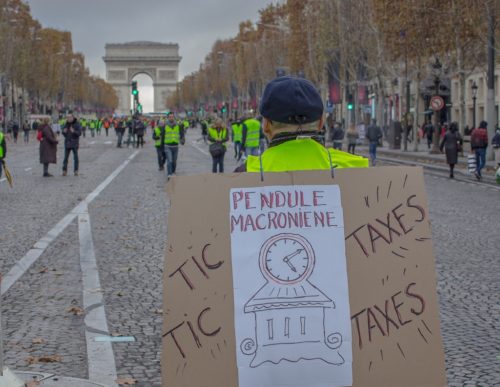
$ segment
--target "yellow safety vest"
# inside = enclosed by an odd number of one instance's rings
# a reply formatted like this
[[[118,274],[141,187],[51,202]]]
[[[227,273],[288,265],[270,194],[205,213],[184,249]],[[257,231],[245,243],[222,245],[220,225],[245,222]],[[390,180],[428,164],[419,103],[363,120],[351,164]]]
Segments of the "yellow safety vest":
[[[0,132],[0,160],[3,159],[5,154],[4,153],[5,151],[3,146],[2,143],[4,140],[4,133],[2,132]]]
[[[174,127],[170,127],[169,125],[165,125],[165,138],[164,143],[168,145],[175,145],[179,144],[180,138],[180,132],[179,125],[175,125]]]
[[[242,134],[243,126],[240,122],[240,124],[233,124],[231,125],[233,132],[233,141],[236,142],[241,142],[242,140]],[[247,134],[247,139],[248,137],[248,132]]]
[[[333,149],[328,149],[313,139],[302,139],[290,140],[278,145],[269,148],[261,155],[262,161],[262,168],[264,172],[280,172],[300,170],[328,170],[333,166],[337,168],[366,168],[370,165],[368,159],[363,157]],[[248,156],[246,163],[247,172],[260,172],[260,161],[259,156]]]
[[[154,131],[155,135],[155,137],[159,137],[157,138],[159,139],[155,140],[155,147],[160,147],[161,145],[161,140],[162,142],[161,135],[161,128],[159,127],[155,127]]]
[[[245,126],[246,124],[247,130],[245,144],[244,143],[245,147],[258,147],[260,144],[260,123],[258,120],[254,119],[249,119],[244,122]]]
[[[222,128],[222,129],[220,132],[215,128],[210,127],[209,130],[209,137],[210,137],[215,140],[220,141],[221,141],[225,138],[227,134],[227,130],[226,128]],[[226,147],[226,146],[223,142],[224,147]]]

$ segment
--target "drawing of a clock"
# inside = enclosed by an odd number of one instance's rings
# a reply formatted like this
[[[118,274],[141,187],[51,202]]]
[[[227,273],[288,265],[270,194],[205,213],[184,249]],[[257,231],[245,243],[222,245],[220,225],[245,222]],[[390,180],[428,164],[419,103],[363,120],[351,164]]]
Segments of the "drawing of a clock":
[[[268,239],[263,245],[260,252],[260,269],[265,278],[270,281],[284,285],[290,285],[295,284],[308,278],[311,274],[313,270],[315,261],[314,251],[310,243],[302,235],[287,233],[283,233],[274,236]]]

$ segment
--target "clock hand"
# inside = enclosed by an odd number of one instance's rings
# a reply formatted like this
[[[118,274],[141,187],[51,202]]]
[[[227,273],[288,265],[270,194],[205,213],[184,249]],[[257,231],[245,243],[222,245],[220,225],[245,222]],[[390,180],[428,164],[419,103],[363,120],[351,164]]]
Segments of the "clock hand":
[[[282,260],[288,265],[292,271],[296,272],[297,271],[293,264],[290,262],[289,258],[286,257]]]
[[[302,252],[305,249],[297,249],[296,251],[284,257],[283,261],[285,261],[285,262],[289,260]]]

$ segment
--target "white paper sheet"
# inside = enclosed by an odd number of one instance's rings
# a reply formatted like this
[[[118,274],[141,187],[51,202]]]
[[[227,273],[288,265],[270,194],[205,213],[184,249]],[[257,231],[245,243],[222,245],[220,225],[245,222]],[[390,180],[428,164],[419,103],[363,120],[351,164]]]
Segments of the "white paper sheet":
[[[331,387],[352,385],[352,357],[350,316],[342,206],[339,187],[334,185],[319,186],[279,186],[232,189],[230,195],[231,242],[235,311],[235,322],[239,387]]]

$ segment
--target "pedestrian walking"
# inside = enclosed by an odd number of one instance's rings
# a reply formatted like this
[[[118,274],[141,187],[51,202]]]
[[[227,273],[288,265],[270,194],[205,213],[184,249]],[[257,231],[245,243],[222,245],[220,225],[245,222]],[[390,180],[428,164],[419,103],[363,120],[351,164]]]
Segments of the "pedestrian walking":
[[[140,148],[139,147],[143,148],[144,144],[144,140],[145,126],[143,121],[137,116],[136,115],[133,121],[133,128],[136,140],[135,148]]]
[[[449,165],[450,171],[449,177],[454,179],[454,168],[458,161],[458,153],[462,151],[463,140],[458,130],[458,122],[452,122],[449,126],[447,131],[441,141],[440,146],[440,150],[441,152],[445,151],[447,164]]]
[[[262,133],[261,124],[259,120],[255,118],[249,118],[243,121],[242,136],[242,148],[246,156],[252,155],[257,156],[260,152],[260,141]]]
[[[39,153],[40,151],[40,162],[43,166],[43,177],[51,177],[54,176],[48,172],[49,164],[57,164],[57,147],[58,141],[55,134],[50,126],[50,122],[48,118],[44,118],[38,128],[40,135],[36,138],[40,138]]]
[[[234,156],[237,160],[238,162],[241,158],[242,154],[241,147],[242,149],[242,139],[243,125],[241,121],[242,120],[236,120],[231,123],[231,134],[232,140],[234,144]]]
[[[227,129],[222,119],[216,119],[213,127],[209,128],[208,140],[211,144],[209,148],[212,158],[212,173],[218,173],[216,172],[223,173],[224,171],[224,159],[226,151],[226,146],[225,144],[228,140],[228,136]]]
[[[17,144],[17,142],[19,131],[19,125],[17,121],[14,121],[12,127],[13,139],[15,144]]]
[[[355,154],[355,148],[357,144],[357,142],[359,138],[359,133],[355,125],[353,124],[352,123],[346,133],[346,135],[348,143],[348,153]]]
[[[94,136],[95,138],[96,122],[96,121],[92,119],[91,119],[89,123],[89,127],[92,139]]]
[[[109,119],[105,119],[103,125],[105,130],[106,136],[107,138],[109,134],[110,123],[110,120]]]
[[[153,138],[155,146],[157,152],[158,166],[160,171],[164,170],[165,160],[166,162],[165,147],[165,122],[162,120],[158,121],[158,125],[154,128],[153,133]]]
[[[127,143],[127,149],[131,144],[134,148],[135,142],[135,136],[133,126],[133,120],[134,119],[130,118],[126,120],[127,135],[128,133],[127,138],[126,145]]]
[[[117,148],[121,148],[122,146],[123,136],[125,132],[125,125],[122,119],[117,119],[114,124],[115,132],[117,136]]]
[[[78,177],[79,165],[79,159],[78,155],[79,143],[79,139],[82,133],[81,131],[81,127],[77,119],[72,115],[74,114],[69,114],[67,117],[66,123],[63,129],[62,133],[65,139],[64,144],[64,157],[62,171],[63,169],[63,176],[67,176],[68,159],[71,152],[73,153],[74,171],[74,175]]]
[[[201,126],[201,131],[203,140],[205,144],[207,144],[208,132],[209,122],[206,120],[202,120],[200,124]]]
[[[482,178],[481,170],[483,169],[486,163],[486,150],[488,145],[487,122],[485,121],[481,121],[479,127],[473,130],[471,136],[471,147],[475,154],[476,158],[476,169],[475,176],[477,180],[481,180]]]
[[[332,134],[333,148],[338,150],[342,150],[342,145],[344,138],[345,134],[343,129],[340,124],[341,123],[335,123],[334,126]]]
[[[430,149],[431,145],[432,145],[434,132],[434,128],[433,124],[429,121],[428,121],[424,128],[424,132],[425,136],[426,136],[428,149]]]
[[[335,167],[341,168],[356,167],[368,167],[368,159],[333,149],[329,150],[322,145],[319,133],[323,126],[323,104],[322,99],[315,86],[307,79],[284,76],[275,79],[268,83],[264,90],[259,109],[263,117],[263,132],[269,141],[269,146],[263,154],[259,156],[249,155],[245,164],[240,165],[235,171],[240,172],[279,172],[299,170],[329,170]]]
[[[491,143],[494,149],[495,159],[495,161],[500,168],[500,127],[497,126],[496,129],[495,134],[492,139],[492,141]]]
[[[97,119],[96,122],[96,132],[99,137],[101,135],[102,127],[102,121],[101,119]]]
[[[185,141],[183,126],[179,125],[175,120],[173,113],[168,113],[168,120],[165,126],[165,151],[167,163],[167,177],[169,178],[176,173],[177,161],[178,156],[179,144],[184,145]]]
[[[26,144],[30,143],[29,142],[30,126],[28,121],[25,121],[23,125],[24,140],[24,143]]]
[[[5,158],[7,154],[7,147],[4,133],[0,129],[0,178],[2,177],[2,173],[3,163]]]
[[[372,166],[376,166],[376,153],[379,142],[383,136],[381,128],[376,124],[376,120],[372,119],[371,125],[368,126],[366,136],[369,141],[369,153],[371,161]]]
[[[85,139],[86,135],[86,131],[88,126],[88,120],[85,118],[81,118],[80,123],[82,134],[82,135]]]

